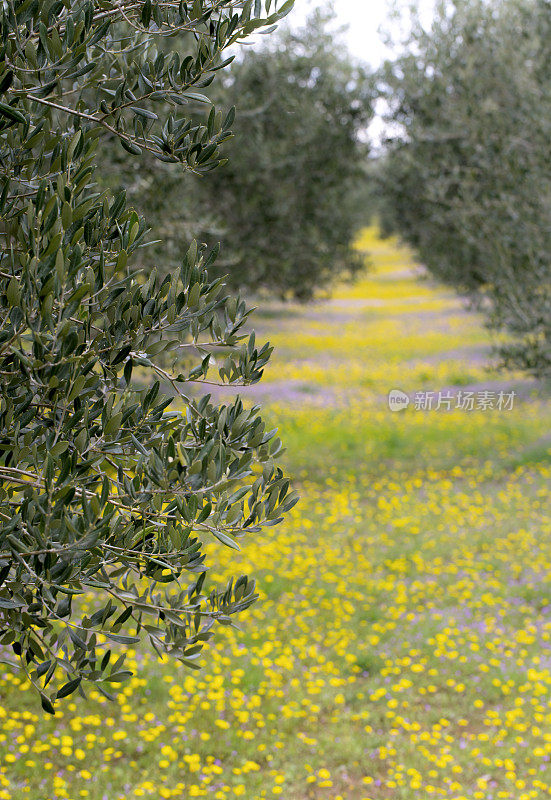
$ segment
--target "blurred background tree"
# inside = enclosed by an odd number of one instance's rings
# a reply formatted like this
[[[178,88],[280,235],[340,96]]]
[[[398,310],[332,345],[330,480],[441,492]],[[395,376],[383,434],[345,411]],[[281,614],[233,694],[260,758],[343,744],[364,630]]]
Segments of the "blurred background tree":
[[[229,161],[206,180],[173,175],[152,159],[129,175],[130,164],[121,161],[118,150],[108,150],[102,169],[103,179],[114,188],[126,184],[130,202],[152,222],[162,244],[152,245],[157,267],[167,271],[181,239],[194,234],[210,244],[222,241],[222,256],[215,268],[235,286],[251,291],[266,290],[284,297],[291,295],[303,299],[341,277],[354,274],[363,264],[352,245],[355,233],[369,220],[363,197],[367,190],[366,167],[368,152],[366,129],[372,115],[373,83],[365,68],[351,58],[334,27],[334,17],[329,10],[316,10],[300,31],[283,30],[238,58],[208,94],[218,107],[239,106],[232,128],[236,135],[224,148]],[[200,104],[193,104],[196,115],[201,114]]]
[[[241,99],[234,126],[236,138],[228,143],[229,164],[213,175],[212,213],[223,225],[222,237],[230,279],[235,285],[267,290],[304,299],[343,275],[356,273],[363,262],[352,247],[355,232],[368,221],[357,193],[366,180],[365,167],[368,153],[365,132],[372,113],[373,84],[365,68],[352,59],[337,33],[332,30],[333,17],[329,11],[316,10],[300,31],[284,30],[260,49],[250,51],[226,74],[217,103],[225,96],[230,105]]]
[[[551,5],[545,0],[504,0],[498,4],[475,0],[458,0],[438,4],[431,29],[424,29],[417,13],[406,48],[381,71],[381,92],[388,105],[386,152],[380,163],[381,215],[384,230],[399,232],[434,275],[471,296],[486,311],[490,326],[511,334],[500,348],[505,364],[542,376],[551,374],[551,178],[551,95],[550,91]]]

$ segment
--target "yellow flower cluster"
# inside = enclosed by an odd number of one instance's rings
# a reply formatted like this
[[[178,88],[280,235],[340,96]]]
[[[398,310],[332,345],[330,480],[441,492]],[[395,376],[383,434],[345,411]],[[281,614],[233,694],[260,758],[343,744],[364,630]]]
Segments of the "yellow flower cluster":
[[[71,699],[53,719],[45,719],[24,682],[6,666],[0,664],[0,800],[176,798],[323,800],[539,800],[551,794],[551,526],[549,498],[551,455],[548,438],[551,404],[520,376],[501,376],[488,370],[488,335],[449,293],[418,280],[410,256],[393,241],[379,242],[369,230],[360,245],[370,247],[375,268],[363,281],[309,307],[270,308],[259,323],[279,348],[278,359],[268,376],[269,416],[281,422],[289,469],[297,475],[303,499],[283,525],[246,540],[239,555],[215,544],[219,581],[239,572],[257,575],[262,599],[238,622],[241,629],[223,628],[205,654],[203,671],[191,673],[143,648],[129,651],[129,667],[136,673],[112,705],[94,691],[87,702]],[[502,384],[518,392],[512,411],[388,411],[386,391]],[[289,395],[289,378],[299,383]]]

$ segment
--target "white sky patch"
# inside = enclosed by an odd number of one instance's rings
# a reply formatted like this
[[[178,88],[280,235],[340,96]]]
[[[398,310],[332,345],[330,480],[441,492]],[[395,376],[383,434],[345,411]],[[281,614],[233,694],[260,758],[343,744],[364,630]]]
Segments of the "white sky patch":
[[[400,28],[395,12],[401,15],[411,6],[411,0],[333,0],[332,4],[339,25],[348,27],[343,36],[351,53],[374,68],[378,66],[393,53],[385,46],[384,33],[397,33]],[[324,3],[317,0],[295,0],[295,6],[286,19],[293,29],[301,26],[311,11],[319,6],[323,7]],[[435,0],[419,0],[418,3],[423,20],[430,20]]]

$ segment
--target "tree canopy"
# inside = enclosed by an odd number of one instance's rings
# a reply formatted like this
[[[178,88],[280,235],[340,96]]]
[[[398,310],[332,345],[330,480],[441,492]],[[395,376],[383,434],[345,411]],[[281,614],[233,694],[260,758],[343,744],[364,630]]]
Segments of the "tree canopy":
[[[122,184],[130,186],[129,199],[154,224],[152,229],[160,234],[154,251],[159,266],[168,267],[180,239],[191,233],[207,243],[222,242],[222,254],[213,267],[235,287],[306,299],[318,288],[324,288],[342,276],[353,275],[363,264],[352,246],[354,234],[369,219],[359,195],[364,191],[368,151],[366,129],[372,114],[373,81],[366,69],[349,55],[329,11],[316,10],[300,30],[283,29],[237,56],[233,64],[206,92],[218,107],[238,107],[232,129],[235,135],[223,149],[229,161],[205,180],[189,174],[184,181],[149,158],[144,168],[128,173],[131,163],[122,160],[113,148],[102,169],[102,178],[115,189]]]
[[[431,29],[424,29],[418,18],[403,51],[381,74],[383,92],[389,106],[389,143],[382,165],[383,221],[387,230],[397,230],[418,252],[431,273],[470,294],[486,311],[491,325],[509,336],[500,349],[505,362],[543,376],[551,374],[551,270],[549,256],[551,241],[550,123],[551,119],[550,80],[551,15],[549,4],[543,0],[504,0],[498,4],[479,1],[456,0],[438,5]]]
[[[213,176],[214,190],[210,207],[221,228],[229,278],[235,286],[259,288],[304,299],[344,275],[353,275],[364,263],[352,247],[355,233],[368,220],[357,200],[358,186],[366,181],[367,144],[365,134],[372,112],[373,85],[366,68],[352,60],[338,34],[331,28],[332,14],[319,10],[314,12],[300,31],[283,30],[259,49],[247,52],[226,75],[220,92],[230,105],[240,103],[234,126],[236,137],[228,145],[229,162]]]
[[[210,536],[236,549],[236,538],[278,520],[296,500],[274,458],[282,447],[274,431],[267,430],[257,407],[245,408],[239,398],[220,406],[190,391],[218,381],[241,385],[258,381],[272,349],[245,332],[249,312],[241,298],[227,293],[222,280],[208,275],[217,253],[193,242],[168,274],[159,277],[153,266],[142,272],[135,265],[147,260],[146,225],[120,191],[115,196],[95,183],[95,170],[105,145],[115,143],[129,159],[147,156],[200,176],[217,166],[233,119],[211,108],[201,125],[187,111],[188,104],[210,103],[201,92],[229,62],[223,51],[255,31],[268,29],[289,10],[291,3],[196,0],[192,3],[116,0],[15,0],[0,7],[0,156],[3,174],[0,186],[0,645],[11,650],[41,696],[43,708],[53,714],[55,702],[92,682],[103,692],[128,677],[122,660],[107,649],[98,654],[100,632],[110,642],[128,645],[146,637],[154,648],[193,666],[216,621],[225,625],[256,598],[254,581],[243,575],[224,587],[208,587],[203,539]],[[184,35],[188,50],[169,50],[174,36]],[[83,597],[92,610],[82,611]]]

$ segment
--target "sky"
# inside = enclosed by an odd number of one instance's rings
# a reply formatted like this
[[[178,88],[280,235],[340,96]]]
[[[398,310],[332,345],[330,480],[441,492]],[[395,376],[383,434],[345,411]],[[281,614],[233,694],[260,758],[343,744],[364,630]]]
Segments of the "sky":
[[[391,21],[391,14],[393,7],[403,12],[410,6],[410,0],[332,0],[339,24],[349,26],[344,37],[352,54],[374,67],[379,66],[385,58],[391,53],[385,46],[380,29],[396,30],[396,23]],[[313,8],[323,4],[323,0],[295,0],[295,6],[287,18],[291,27],[299,27]],[[423,17],[429,18],[433,0],[420,0],[419,5]]]

